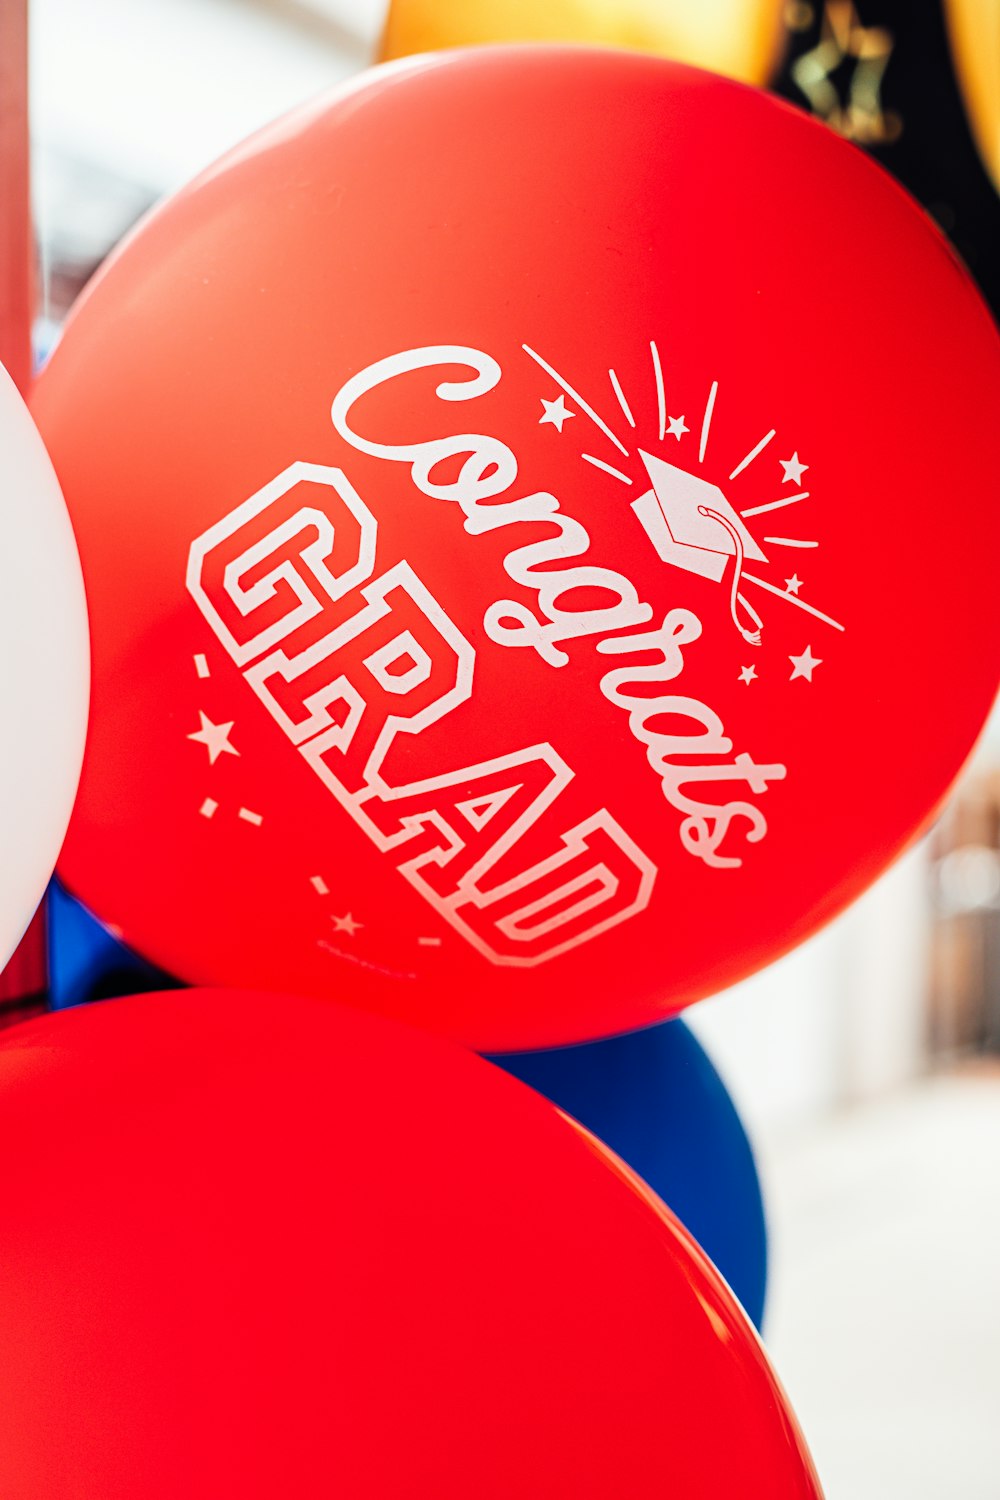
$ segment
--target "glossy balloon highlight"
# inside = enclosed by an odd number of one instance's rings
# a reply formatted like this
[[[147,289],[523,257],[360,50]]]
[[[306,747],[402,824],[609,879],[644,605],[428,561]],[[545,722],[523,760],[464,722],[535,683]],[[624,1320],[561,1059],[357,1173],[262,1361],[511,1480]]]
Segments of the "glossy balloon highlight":
[[[116,1495],[222,1500],[334,1494],[365,1500],[411,1495],[450,1497],[678,1495],[700,1500],[755,1494],[814,1500],[820,1490],[797,1427],[754,1334],[723,1282],[660,1202],[601,1145],[537,1095],[471,1054],[419,1033],[329,1003],[255,994],[187,991],[79,1006],[0,1035],[0,1132],[18,1147],[0,1156],[5,1229],[0,1244],[0,1491],[37,1500],[103,1500]]]
[[[60,868],[70,889],[148,960],[188,981],[259,985],[345,999],[495,1051],[544,1046],[630,1030],[734,981],[794,946],[862,891],[934,814],[980,730],[995,692],[999,651],[994,571],[1000,519],[984,478],[996,472],[1000,345],[976,289],[933,224],[880,169],[816,122],[745,86],[637,54],[543,47],[470,49],[377,70],[259,134],[156,212],[90,285],[38,384],[34,404],[76,524],[94,621],[94,719],[80,797]]]

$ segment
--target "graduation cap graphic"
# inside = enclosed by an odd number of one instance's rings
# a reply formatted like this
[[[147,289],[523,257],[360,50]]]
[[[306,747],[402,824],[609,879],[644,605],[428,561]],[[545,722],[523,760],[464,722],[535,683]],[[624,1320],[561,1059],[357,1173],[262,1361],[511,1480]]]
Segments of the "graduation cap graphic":
[[[632,503],[632,508],[663,561],[718,582],[722,582],[728,558],[735,555],[767,563],[767,559],[719,487],[640,449],[640,454],[653,487]]]
[[[735,558],[731,597],[731,611],[734,623],[747,640],[758,645],[760,638],[760,619],[738,592],[744,558],[766,563],[767,559],[719,487],[641,449],[639,453],[652,485],[631,506],[662,561],[716,582],[722,582],[730,557]],[[756,628],[748,631],[741,623],[737,613],[738,604],[753,618]]]
[[[756,504],[737,512],[720,487],[639,447],[638,451],[651,486],[630,505],[661,561],[716,583],[730,582],[729,612],[734,626],[749,644],[760,645],[763,620],[741,589],[746,584],[784,601],[789,608],[805,612],[841,633],[846,626],[798,595],[803,580],[793,576],[782,590],[776,583],[744,569],[747,562],[769,566],[769,559],[744,523],[745,519],[808,501],[810,493],[780,494],[779,498]],[[539,422],[550,422],[561,435],[565,418],[582,413],[628,461],[633,456],[629,448],[577,388],[526,342],[521,349],[563,392],[575,406],[556,421],[549,411],[558,403],[541,398],[545,414]],[[659,442],[665,441],[668,418],[663,368],[657,343],[651,339],[649,347],[656,390]],[[712,380],[699,430],[698,463],[704,459],[720,384]],[[728,481],[736,481],[761,455],[777,435],[773,426],[733,468]],[[581,451],[580,458],[624,486],[633,486],[634,478],[602,457]],[[607,370],[613,392],[629,429],[637,429],[636,419],[615,369]],[[771,548],[815,549],[821,544],[815,539],[766,535],[761,540]],[[807,465],[799,463],[797,449],[789,460],[778,460],[785,471],[783,482],[799,483]],[[680,441],[691,431],[683,417],[669,416],[670,435]]]

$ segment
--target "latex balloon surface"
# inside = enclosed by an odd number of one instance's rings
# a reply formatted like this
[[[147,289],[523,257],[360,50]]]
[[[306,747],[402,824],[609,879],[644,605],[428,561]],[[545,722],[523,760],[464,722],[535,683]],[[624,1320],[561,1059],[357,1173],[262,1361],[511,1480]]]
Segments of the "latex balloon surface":
[[[0,851],[0,969],[7,962],[39,901],[56,860],[69,817],[82,760],[89,689],[89,642],[80,564],[59,486],[42,442],[12,380],[0,366],[0,551],[5,567],[0,599]]]
[[[805,1500],[820,1493],[802,1439],[754,1334],[718,1275],[654,1196],[594,1140],[534,1093],[464,1050],[345,1008],[287,997],[191,992],[83,1006],[7,1032],[0,1039],[0,1131],[18,1146],[0,1157],[4,1225],[0,1256],[0,1493],[40,1500],[100,1500],[127,1495],[214,1500],[333,1495],[349,1500],[538,1496],[682,1495],[697,1500],[759,1495]]]
[[[733,1289],[750,1318],[759,1328],[763,1316],[767,1275],[767,1237],[760,1183],[750,1143],[735,1107],[712,1061],[683,1021],[677,1020],[629,1034],[581,1046],[498,1056],[497,1063],[583,1123],[647,1182],[693,1235]]]
[[[764,83],[772,72],[783,37],[784,0],[701,0],[696,6],[685,0],[510,0],[391,0],[381,45],[382,61],[455,46],[510,42],[575,42],[625,47],[708,68],[748,82]]]
[[[766,1233],[760,1185],[750,1144],[732,1100],[706,1052],[680,1019],[674,1021],[602,1042],[555,1050],[501,1055],[496,1062],[578,1119],[634,1169],[669,1206],[720,1270],[755,1325],[760,1328],[766,1288]],[[171,987],[169,977],[151,969],[125,948],[54,880],[46,897],[50,1005],[58,1010],[103,997]]]
[[[262,133],[155,214],[91,286],[37,386],[36,406],[77,526],[93,617],[95,706],[81,793],[61,867],[70,889],[148,960],[188,981],[237,983],[342,997],[499,1052],[629,1030],[738,979],[800,941],[868,885],[932,814],[978,734],[996,688],[999,625],[996,601],[999,340],[973,285],[934,226],[879,169],[820,125],[746,87],[640,56],[584,49],[493,48],[387,67]]]

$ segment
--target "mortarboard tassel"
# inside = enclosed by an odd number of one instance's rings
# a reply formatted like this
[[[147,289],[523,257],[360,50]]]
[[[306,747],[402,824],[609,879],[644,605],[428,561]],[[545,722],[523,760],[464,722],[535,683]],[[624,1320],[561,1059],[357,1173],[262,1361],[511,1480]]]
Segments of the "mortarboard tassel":
[[[738,532],[728,519],[712,508],[702,505],[698,509],[699,514],[715,519],[727,530],[734,544],[735,550],[735,562],[730,600],[730,610],[733,621],[743,638],[751,645],[759,645],[761,641],[762,620],[739,590],[744,554],[743,542]],[[757,628],[750,630],[741,625],[737,610],[739,604]]]

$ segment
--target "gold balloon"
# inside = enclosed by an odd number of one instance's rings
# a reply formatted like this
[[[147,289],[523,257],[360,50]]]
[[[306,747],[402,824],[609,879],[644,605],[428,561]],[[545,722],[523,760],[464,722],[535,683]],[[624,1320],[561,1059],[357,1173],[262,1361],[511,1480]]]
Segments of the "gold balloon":
[[[382,61],[445,48],[493,42],[544,41],[595,43],[653,53],[708,68],[759,85],[770,77],[781,53],[784,0],[631,0],[391,0],[380,55]]]
[[[995,185],[1000,189],[1000,0],[944,0],[955,68],[963,95],[967,117],[981,158]]]

